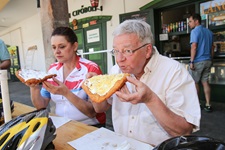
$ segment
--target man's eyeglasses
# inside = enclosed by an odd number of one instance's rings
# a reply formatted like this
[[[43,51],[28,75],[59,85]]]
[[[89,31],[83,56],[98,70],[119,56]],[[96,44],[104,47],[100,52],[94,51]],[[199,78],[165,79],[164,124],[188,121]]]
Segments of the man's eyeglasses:
[[[147,45],[151,43],[147,43],[133,50],[124,50],[121,52],[118,50],[113,49],[111,52],[112,55],[115,56],[116,56],[120,53],[121,53],[125,56],[128,57],[132,55],[133,53]]]

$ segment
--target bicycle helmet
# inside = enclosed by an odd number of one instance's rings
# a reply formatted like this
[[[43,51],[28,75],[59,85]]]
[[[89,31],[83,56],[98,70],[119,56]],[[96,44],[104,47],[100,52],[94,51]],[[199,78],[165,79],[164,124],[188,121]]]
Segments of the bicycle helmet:
[[[209,137],[203,136],[178,136],[180,137],[176,137],[166,140],[154,148],[153,150],[225,150],[225,143],[223,143],[223,142]]]
[[[54,146],[52,142],[55,139],[56,135],[55,133],[56,129],[52,122],[51,118],[48,117],[48,113],[47,109],[39,109],[41,110],[37,110],[24,114],[23,114],[0,126],[0,149],[3,150],[37,150],[54,149]]]

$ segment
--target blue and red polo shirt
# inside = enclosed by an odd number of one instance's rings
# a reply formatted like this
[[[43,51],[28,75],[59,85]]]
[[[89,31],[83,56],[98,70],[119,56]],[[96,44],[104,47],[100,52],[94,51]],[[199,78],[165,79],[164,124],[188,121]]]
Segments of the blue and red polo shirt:
[[[95,118],[90,118],[77,109],[67,98],[61,95],[52,94],[42,87],[41,91],[41,95],[46,98],[50,98],[56,105],[55,110],[55,114],[72,119],[89,125],[102,124],[106,122],[106,117],[105,113],[103,113],[97,114]],[[78,62],[76,66],[72,72],[67,76],[64,82],[64,83],[71,91],[73,93],[82,99],[86,101],[88,101],[89,97],[88,96],[84,91],[81,86],[83,81],[86,79],[86,74],[89,72],[94,72],[98,74],[102,74],[101,70],[97,64],[89,60],[77,56]],[[54,74],[58,75],[55,77],[61,82],[63,82],[63,65],[64,64],[57,62],[49,66],[50,67],[48,73]],[[51,82],[54,85],[58,85],[52,79],[47,81]]]

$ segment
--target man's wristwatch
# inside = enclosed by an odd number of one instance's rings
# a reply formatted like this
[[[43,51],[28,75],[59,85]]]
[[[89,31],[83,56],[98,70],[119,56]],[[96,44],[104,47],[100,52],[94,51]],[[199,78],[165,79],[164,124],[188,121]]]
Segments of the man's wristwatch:
[[[190,64],[193,64],[195,62],[193,61],[189,61]]]

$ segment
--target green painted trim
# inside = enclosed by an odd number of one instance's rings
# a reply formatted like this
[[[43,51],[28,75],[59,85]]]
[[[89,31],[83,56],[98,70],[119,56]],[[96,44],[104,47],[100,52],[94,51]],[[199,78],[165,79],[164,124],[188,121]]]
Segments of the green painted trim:
[[[77,29],[83,28],[82,27],[82,25],[91,22],[89,21],[97,20],[97,24],[104,22],[106,22],[112,19],[112,16],[91,16],[89,17],[88,17],[80,19],[77,20],[78,26],[77,24],[78,28]],[[69,22],[69,27],[73,28],[72,22]]]
[[[93,20],[96,20],[105,22],[111,20],[112,16],[93,16],[84,18],[78,20],[78,23],[86,23]]]
[[[152,1],[145,5],[139,8],[141,10],[145,10],[160,2],[164,0],[152,0]]]
[[[141,10],[145,10],[151,8],[162,8],[164,7],[173,5],[182,3],[186,2],[185,3],[191,2],[190,3],[204,2],[208,0],[194,0],[196,1],[190,0],[172,0],[174,1],[168,0],[154,0],[145,5],[139,8]]]

